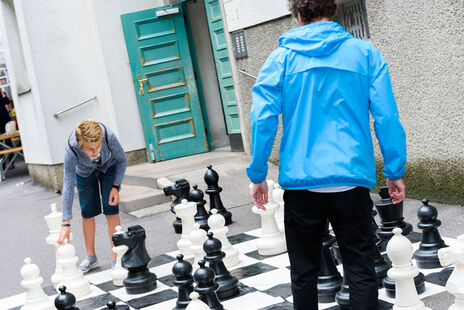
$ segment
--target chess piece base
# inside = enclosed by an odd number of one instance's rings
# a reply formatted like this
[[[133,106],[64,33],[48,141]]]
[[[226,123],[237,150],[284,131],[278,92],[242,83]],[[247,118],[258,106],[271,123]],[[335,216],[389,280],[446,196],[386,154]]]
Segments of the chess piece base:
[[[395,281],[390,278],[390,277],[386,276],[383,280],[383,286],[385,290],[387,297],[391,298],[395,298],[396,295],[395,290]],[[425,277],[423,273],[419,273],[414,279],[414,282],[418,295],[422,294],[425,290]]]
[[[156,275],[148,271],[148,270],[133,273],[129,272],[128,277],[122,282],[126,290],[127,294],[133,295],[136,294],[141,294],[152,291],[152,290],[156,289],[157,285],[156,281],[157,279]]]
[[[349,297],[350,297],[349,293],[349,289],[348,285],[344,284],[339,292],[336,293],[335,298],[340,310],[349,310]]]
[[[317,285],[318,297],[318,301],[321,303],[325,303],[334,302],[336,293],[341,290],[342,284],[342,278],[337,271],[337,274],[329,276],[319,276]]]

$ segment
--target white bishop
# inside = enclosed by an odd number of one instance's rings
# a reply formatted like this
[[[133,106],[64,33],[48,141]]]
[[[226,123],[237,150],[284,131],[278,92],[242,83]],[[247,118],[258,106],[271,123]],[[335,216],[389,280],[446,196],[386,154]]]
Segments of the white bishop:
[[[40,275],[40,271],[38,266],[31,263],[31,258],[24,259],[25,265],[21,268],[20,273],[23,279],[21,282],[21,286],[27,290],[26,295],[26,300],[25,304],[21,308],[21,310],[54,310],[53,302],[44,292],[41,286],[43,279]]]

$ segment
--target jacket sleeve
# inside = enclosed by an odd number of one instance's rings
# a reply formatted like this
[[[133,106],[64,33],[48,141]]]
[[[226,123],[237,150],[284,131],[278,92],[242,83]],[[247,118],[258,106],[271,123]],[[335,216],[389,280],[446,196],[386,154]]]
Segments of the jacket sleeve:
[[[252,131],[251,144],[252,160],[247,169],[247,174],[252,183],[260,183],[266,179],[268,167],[267,161],[270,155],[275,137],[278,127],[278,116],[282,110],[281,105],[285,63],[285,49],[279,48],[270,55],[262,67],[252,91],[252,106],[250,116]]]
[[[116,162],[116,168],[115,179],[114,183],[121,185],[125,172],[127,165],[127,158],[125,153],[121,145],[116,136],[112,131],[107,128],[108,132],[108,143]]]
[[[72,217],[72,209],[74,194],[74,183],[76,170],[77,160],[76,156],[69,148],[69,146],[66,146],[65,154],[64,159],[63,188],[62,193],[62,220],[70,220]]]
[[[405,132],[399,119],[398,111],[392,88],[387,65],[380,52],[376,49],[372,47],[370,58],[370,86],[369,91],[370,111],[374,119],[374,128],[376,136],[379,142],[384,162],[383,176],[393,181],[401,179],[405,171],[406,156],[406,141]]]

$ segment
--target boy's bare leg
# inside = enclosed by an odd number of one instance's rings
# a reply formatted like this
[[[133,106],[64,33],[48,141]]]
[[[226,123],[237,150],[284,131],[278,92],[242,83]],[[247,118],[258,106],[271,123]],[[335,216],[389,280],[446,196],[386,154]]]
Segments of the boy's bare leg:
[[[95,221],[94,217],[90,218],[82,218],[82,225],[83,231],[86,250],[86,254],[91,255],[95,255]]]
[[[106,217],[108,225],[108,233],[111,245],[112,248],[114,245],[112,239],[113,234],[116,232],[115,227],[120,225],[120,219],[118,214],[114,215],[106,215]],[[116,253],[113,252],[112,255],[112,260],[116,260]]]

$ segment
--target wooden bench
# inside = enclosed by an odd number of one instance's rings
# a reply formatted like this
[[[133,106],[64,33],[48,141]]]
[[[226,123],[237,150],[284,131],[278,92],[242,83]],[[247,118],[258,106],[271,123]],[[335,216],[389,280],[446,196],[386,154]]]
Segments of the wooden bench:
[[[18,152],[22,151],[24,149],[21,147],[17,147],[15,148],[8,149],[6,150],[2,150],[0,151],[0,155],[2,155]]]

